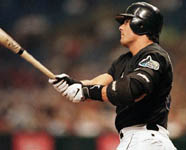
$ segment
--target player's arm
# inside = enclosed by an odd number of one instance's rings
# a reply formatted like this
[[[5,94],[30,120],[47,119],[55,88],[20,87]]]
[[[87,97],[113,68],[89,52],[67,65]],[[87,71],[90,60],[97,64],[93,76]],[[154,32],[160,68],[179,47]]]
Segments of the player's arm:
[[[87,98],[100,101],[108,101],[112,103],[114,105],[126,105],[139,101],[152,92],[154,84],[153,76],[155,75],[152,70],[151,70],[147,68],[142,68],[137,71],[135,71],[127,75],[120,79],[113,81],[107,85],[103,86],[103,85],[92,86],[94,85],[84,86],[83,89],[84,89],[83,92],[86,98]]]
[[[137,102],[141,100],[146,96],[150,95],[153,91],[156,87],[157,88],[159,83],[162,72],[166,70],[166,60],[161,56],[157,54],[151,54],[153,55],[148,55],[141,59],[136,69],[132,72],[117,80],[113,81],[108,85],[104,86],[96,86],[98,87],[93,86],[93,87],[89,86],[86,91],[84,91],[85,96],[90,98],[91,99],[96,99],[102,101],[108,101],[112,103],[114,105],[126,105],[131,104],[135,102]]]
[[[60,93],[61,93],[61,95],[65,96],[70,100],[74,102],[79,102],[85,99],[89,99],[88,95],[87,98],[84,94],[85,90],[86,92],[89,86],[90,89],[93,89],[90,87],[97,87],[98,84],[100,87],[105,86],[109,84],[113,81],[113,79],[111,75],[107,73],[105,73],[96,77],[91,80],[76,81],[74,80],[66,74],[64,74],[56,75],[56,79],[49,79],[49,83],[51,83],[56,90]],[[85,93],[85,94],[89,94],[90,93]],[[99,97],[95,98],[98,99],[99,99]],[[97,95],[100,96],[100,95],[101,94]]]
[[[106,102],[110,100],[109,99],[107,95],[107,90],[108,86],[104,86],[101,93],[102,93],[102,100]],[[142,95],[134,99],[134,102],[137,102],[143,99],[147,94],[146,93],[142,93],[144,94],[140,94]]]
[[[153,83],[151,77],[152,75],[153,77],[153,71],[152,71],[148,69],[141,69],[139,70],[131,73],[118,80],[113,81],[112,76],[108,74],[104,74],[97,77],[92,80],[80,82],[79,81],[75,81],[72,79],[67,75],[63,74],[59,76],[59,80],[51,79],[49,82],[53,84],[54,88],[64,96],[65,96],[70,100],[74,102],[79,102],[83,100],[90,99],[100,101],[108,101],[112,103],[114,105],[127,105],[141,99],[146,94],[151,93],[151,92],[153,88]],[[149,75],[149,72],[151,72],[151,75]]]
[[[83,80],[80,82],[84,85],[93,85],[97,84],[102,85],[107,85],[113,81],[113,79],[111,75],[107,73],[103,73],[105,74],[102,74],[90,80]]]
[[[127,105],[135,102],[141,100],[144,96],[149,94],[151,93],[153,89],[156,76],[158,76],[159,73],[148,68],[140,68],[140,69],[129,74],[117,80],[113,80],[112,76],[108,74],[103,74],[91,80],[81,81],[83,82],[77,81],[72,80],[68,75],[63,74],[59,76],[59,80],[51,79],[51,83],[53,84],[54,88],[64,96],[65,96],[70,100],[74,102],[79,102],[83,100],[90,99],[100,101],[108,101],[112,103],[114,105]]]
[[[156,87],[158,83],[159,85],[159,79],[161,75],[162,70],[165,70],[165,68],[159,65],[158,61],[161,62],[157,58],[152,56],[152,58],[148,56],[139,63],[143,64],[142,68],[140,65],[132,72],[122,78],[118,79],[119,80],[112,81],[112,77],[109,75],[105,75],[101,76],[96,78],[91,81],[85,81],[89,84],[84,85],[80,82],[68,82],[67,85],[68,87],[64,90],[62,90],[61,94],[68,97],[71,101],[75,102],[79,102],[82,100],[89,99],[101,101],[108,101],[112,103],[114,105],[127,105],[135,102],[140,100],[145,96],[151,94],[155,86]],[[67,80],[63,78],[63,82],[62,86],[60,85],[56,87],[61,90],[61,87],[66,87],[66,84]],[[100,80],[105,78],[103,77],[106,76],[108,80],[104,81]],[[151,59],[153,58],[154,60]],[[93,83],[95,84],[90,84]]]

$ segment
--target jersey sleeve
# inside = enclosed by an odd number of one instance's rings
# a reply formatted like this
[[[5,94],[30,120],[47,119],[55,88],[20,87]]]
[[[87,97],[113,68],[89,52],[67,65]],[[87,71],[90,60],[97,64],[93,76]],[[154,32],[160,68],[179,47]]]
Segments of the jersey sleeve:
[[[115,65],[117,61],[116,59],[112,64],[110,68],[108,70],[108,74],[110,74],[113,78],[114,80],[114,76],[115,70],[116,70]]]
[[[108,97],[110,102],[114,105],[127,105],[132,103],[138,98],[144,94],[148,95],[155,91],[153,90],[158,87],[160,83],[160,79],[163,74],[166,70],[167,66],[167,62],[165,57],[162,55],[158,53],[150,53],[140,56],[139,59],[135,62],[135,66],[133,71],[126,75],[122,78],[113,82],[108,86],[107,95]]]
[[[136,62],[136,66],[133,72],[127,75],[130,76],[131,81],[130,86],[131,92],[133,96],[133,98],[137,98],[142,94],[150,94],[155,90],[153,89],[157,89],[160,84],[161,78],[164,74],[166,71],[168,67],[168,63],[167,56],[158,52],[154,51],[156,52],[147,53],[140,57],[140,59]]]

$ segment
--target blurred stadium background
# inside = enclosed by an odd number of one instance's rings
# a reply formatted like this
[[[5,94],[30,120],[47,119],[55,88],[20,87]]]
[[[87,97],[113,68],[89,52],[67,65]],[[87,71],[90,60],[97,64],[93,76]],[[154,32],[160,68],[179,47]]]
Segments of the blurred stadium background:
[[[48,79],[29,64],[3,47],[0,47],[0,150],[80,150],[84,149],[89,150],[114,150],[118,142],[118,137],[114,125],[114,120],[115,114],[113,105],[96,102],[87,102],[79,104],[72,104],[58,94],[48,83]],[[64,72],[79,80],[84,79],[89,79],[107,71],[113,59],[117,58],[125,49],[120,46],[118,26],[114,19],[115,14],[121,12],[132,2],[138,2],[134,0],[42,0],[38,1],[34,0],[0,0],[0,26],[34,56],[56,74],[59,74]],[[174,80],[172,92],[172,101],[168,127],[171,138],[179,150],[186,150],[186,84],[185,80],[186,74],[186,0],[147,0],[160,8],[165,18],[165,23],[161,38],[161,45],[168,50],[173,62],[174,70]]]

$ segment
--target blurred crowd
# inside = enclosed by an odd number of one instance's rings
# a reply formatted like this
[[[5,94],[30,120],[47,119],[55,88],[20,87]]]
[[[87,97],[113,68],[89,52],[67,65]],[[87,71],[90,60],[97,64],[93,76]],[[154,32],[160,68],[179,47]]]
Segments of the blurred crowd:
[[[117,2],[109,0],[46,0],[43,2],[31,0],[29,1],[19,0],[19,2],[12,0],[1,0],[0,11],[0,21],[1,27],[5,30],[30,53],[56,74],[66,73],[78,80],[86,79],[90,79],[100,74],[105,73],[110,66],[112,61],[127,50],[120,45],[119,40],[120,36],[117,24],[114,19],[114,15],[122,11],[132,2],[137,2],[133,0],[131,1],[118,0]],[[107,131],[116,132],[114,125],[115,112],[114,107],[110,104],[89,101],[78,104],[71,103],[54,90],[48,83],[48,78],[41,73],[25,61],[1,46],[0,51],[0,116],[0,133],[12,133],[19,130],[34,131],[44,130],[55,136],[67,135],[88,136],[96,136]],[[165,17],[165,23],[161,38],[161,44],[169,53],[173,63],[174,69],[174,80],[172,92],[172,101],[168,127],[172,138],[176,138],[186,133],[186,84],[185,80],[186,72],[185,68],[186,60],[186,19],[185,15],[186,11],[186,2],[183,0],[169,0],[169,5],[164,1],[148,0],[152,3],[158,6],[162,11]]]

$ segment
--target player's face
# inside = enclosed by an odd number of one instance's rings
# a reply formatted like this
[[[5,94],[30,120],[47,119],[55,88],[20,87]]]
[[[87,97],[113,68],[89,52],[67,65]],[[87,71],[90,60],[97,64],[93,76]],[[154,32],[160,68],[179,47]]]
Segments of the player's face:
[[[130,47],[130,45],[134,43],[134,40],[135,42],[138,36],[134,33],[130,27],[130,20],[125,20],[125,21],[119,28],[119,29],[121,33],[120,43],[124,46],[126,47]]]

